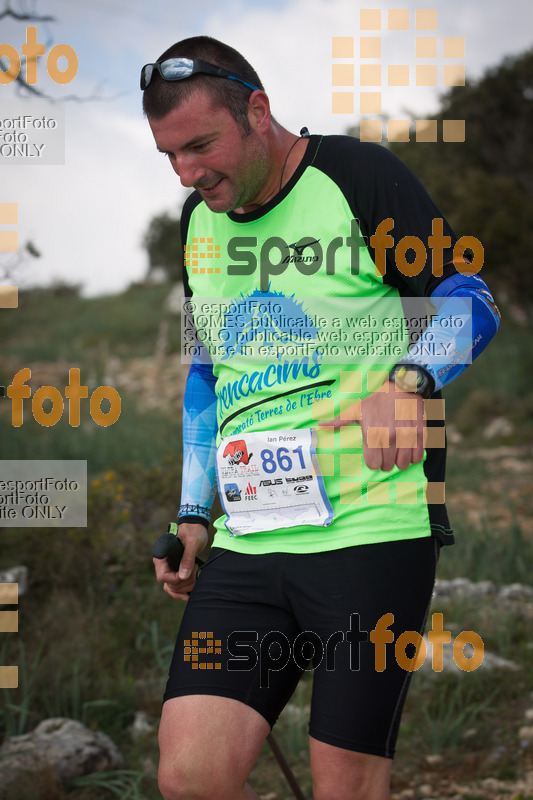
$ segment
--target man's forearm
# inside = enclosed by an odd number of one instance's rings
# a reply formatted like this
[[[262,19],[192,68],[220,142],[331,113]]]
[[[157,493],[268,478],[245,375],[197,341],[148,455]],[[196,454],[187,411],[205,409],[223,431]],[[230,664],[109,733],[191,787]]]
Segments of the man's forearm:
[[[215,380],[211,366],[192,364],[189,372],[185,392],[183,414],[183,456],[181,501],[178,519],[180,523],[201,523],[207,527],[209,523],[211,508],[216,491],[216,471],[215,467],[217,426]]]
[[[500,315],[486,284],[476,275],[469,276],[458,274],[442,281],[431,296],[438,304],[438,310],[432,321],[418,340],[410,349],[408,353],[399,363],[404,364],[415,364],[426,370],[432,377],[435,383],[435,390],[441,389],[461,374],[466,368],[483,350],[499,329]]]

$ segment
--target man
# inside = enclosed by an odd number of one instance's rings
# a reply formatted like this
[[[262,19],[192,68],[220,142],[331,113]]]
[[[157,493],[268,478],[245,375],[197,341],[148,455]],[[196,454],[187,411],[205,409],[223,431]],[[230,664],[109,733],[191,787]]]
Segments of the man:
[[[453,541],[442,497],[445,455],[438,390],[461,372],[496,332],[500,318],[489,292],[424,189],[404,165],[384,148],[347,137],[295,136],[271,117],[269,100],[255,71],[237,51],[206,36],[179,42],[142,70],[143,105],[158,149],[166,155],[183,185],[197,190],[185,201],[181,233],[186,247],[185,288],[197,338],[184,401],[182,497],[178,521],[185,551],[178,574],[155,559],[157,577],[171,597],[188,600],[169,676],[160,726],[160,789],[166,800],[200,798],[233,799],[257,797],[246,783],[263,741],[309,663],[314,668],[309,751],[315,800],[384,800],[388,797],[392,756],[414,657],[410,648],[399,659],[392,644],[403,631],[422,632],[428,612],[440,544]],[[196,583],[195,556],[209,544],[207,530],[215,484],[215,459],[225,516],[220,517],[210,558]],[[430,324],[423,313],[406,311],[413,298],[428,298],[439,309]],[[220,248],[221,261],[191,258],[200,240]],[[335,343],[349,340],[356,356],[343,357]],[[424,411],[436,424],[425,433]],[[404,258],[412,247],[415,261]]]

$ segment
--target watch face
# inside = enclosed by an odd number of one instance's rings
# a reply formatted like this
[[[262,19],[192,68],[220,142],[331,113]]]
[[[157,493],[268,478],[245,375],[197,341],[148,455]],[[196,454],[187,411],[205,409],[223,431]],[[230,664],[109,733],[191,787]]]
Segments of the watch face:
[[[425,398],[430,397],[435,388],[435,384],[434,380],[423,368],[410,364],[400,364],[393,368],[390,374],[389,379],[394,382],[400,391],[416,393]]]
[[[394,381],[398,388],[404,391],[409,392],[416,393],[422,385],[423,381],[422,377],[416,368],[412,368],[400,367],[394,374]]]

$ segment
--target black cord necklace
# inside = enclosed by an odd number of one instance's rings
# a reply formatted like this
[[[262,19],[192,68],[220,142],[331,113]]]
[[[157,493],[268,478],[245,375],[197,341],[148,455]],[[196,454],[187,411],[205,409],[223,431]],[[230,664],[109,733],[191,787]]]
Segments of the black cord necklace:
[[[305,127],[300,130],[300,136],[294,141],[289,150],[283,164],[278,192],[282,189],[282,182],[285,168],[290,154],[297,143],[303,138],[308,138],[310,135],[308,129]]]
[[[285,159],[282,169],[278,191],[278,192],[281,190],[282,186],[282,182],[285,168],[290,154],[295,146],[300,140],[302,137],[300,136],[294,141],[289,150]]]

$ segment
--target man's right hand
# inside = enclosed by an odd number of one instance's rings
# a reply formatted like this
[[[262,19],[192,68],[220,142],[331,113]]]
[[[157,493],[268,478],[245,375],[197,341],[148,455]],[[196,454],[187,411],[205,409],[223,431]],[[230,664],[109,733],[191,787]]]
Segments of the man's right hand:
[[[178,529],[178,535],[185,548],[180,564],[179,572],[174,572],[169,566],[167,559],[153,558],[157,581],[163,584],[164,590],[174,599],[188,600],[189,594],[194,586],[198,570],[195,558],[209,543],[207,530],[203,524],[182,523]]]

